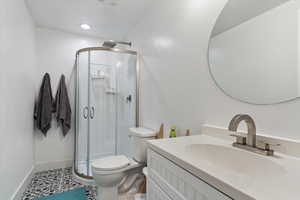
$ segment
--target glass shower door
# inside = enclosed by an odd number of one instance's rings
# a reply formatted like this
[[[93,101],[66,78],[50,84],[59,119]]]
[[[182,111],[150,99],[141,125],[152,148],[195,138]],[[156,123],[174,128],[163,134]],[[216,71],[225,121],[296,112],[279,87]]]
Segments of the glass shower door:
[[[88,175],[87,174],[89,158],[88,155],[88,140],[87,136],[89,131],[89,109],[88,104],[89,100],[89,96],[87,88],[89,83],[88,79],[89,75],[89,52],[84,52],[79,54],[77,58],[76,91],[76,137],[75,158],[76,156],[75,163],[75,172],[76,172],[84,176]]]
[[[137,81],[136,76],[136,55],[121,54],[113,52],[101,51],[91,52],[90,69],[90,87],[89,91],[91,111],[90,128],[90,164],[93,160],[108,156],[117,155],[125,155],[131,158],[132,154],[132,149],[131,140],[129,136],[129,128],[136,126],[136,85]]]
[[[91,111],[90,124],[90,144],[89,148],[90,152],[90,164],[93,160],[108,156],[116,155],[116,132],[117,126],[116,115],[117,111],[116,104],[117,97],[116,78],[116,69],[114,53],[105,51],[95,51],[91,52],[90,69],[90,83],[89,90]],[[89,170],[89,176],[91,173]]]
[[[137,126],[137,93],[138,90],[137,85],[137,73],[136,64],[137,60],[136,55],[121,54],[116,55],[117,65],[117,114],[116,112],[117,118],[117,147],[116,154],[121,155],[119,154],[125,155],[130,158],[131,158],[133,154],[132,149],[133,148],[132,141],[129,136],[129,128]]]

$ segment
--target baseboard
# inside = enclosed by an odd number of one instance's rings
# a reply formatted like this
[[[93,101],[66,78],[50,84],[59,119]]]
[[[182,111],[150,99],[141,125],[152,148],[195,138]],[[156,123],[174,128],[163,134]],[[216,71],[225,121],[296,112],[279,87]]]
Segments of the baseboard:
[[[72,160],[68,160],[66,161],[60,161],[50,162],[38,163],[34,166],[31,169],[27,174],[18,187],[15,193],[12,195],[11,200],[19,200],[23,197],[22,196],[30,182],[33,177],[34,173],[47,170],[61,168],[72,167],[73,163],[73,161]]]
[[[44,171],[48,170],[53,169],[63,168],[72,167],[73,163],[73,161],[71,160],[65,160],[67,161],[62,161],[46,162],[38,163],[35,165],[35,169],[34,172]]]
[[[35,167],[33,166],[22,181],[18,187],[16,191],[13,195],[11,199],[12,200],[19,200],[23,197],[22,196],[30,182],[33,176],[35,171]]]

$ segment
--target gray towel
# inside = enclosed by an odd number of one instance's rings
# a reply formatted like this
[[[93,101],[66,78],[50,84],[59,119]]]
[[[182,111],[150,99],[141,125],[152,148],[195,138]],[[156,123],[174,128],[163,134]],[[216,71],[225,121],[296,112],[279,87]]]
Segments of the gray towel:
[[[67,90],[65,81],[65,77],[66,76],[62,75],[60,81],[56,95],[55,99],[54,108],[56,112],[56,118],[59,125],[61,126],[64,137],[67,134],[71,127],[71,108],[70,104]]]
[[[46,136],[46,135],[48,131],[51,127],[52,114],[53,110],[53,99],[51,85],[50,78],[50,74],[46,73],[43,78],[42,84],[40,88],[38,100],[35,105],[34,116],[35,122],[38,129]]]

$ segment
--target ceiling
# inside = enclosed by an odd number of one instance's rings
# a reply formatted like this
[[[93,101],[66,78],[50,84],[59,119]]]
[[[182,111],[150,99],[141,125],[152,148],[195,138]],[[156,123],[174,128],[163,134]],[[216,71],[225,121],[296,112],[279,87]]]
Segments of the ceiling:
[[[232,28],[243,23],[244,22],[261,14],[284,3],[291,0],[228,0],[228,2],[218,19],[212,34],[212,36],[214,36]]]
[[[131,28],[135,25],[144,13],[152,0],[25,0],[30,11],[38,27],[44,27],[56,29],[68,32],[81,34],[106,39],[123,39]],[[84,31],[79,27],[83,23],[91,25],[92,29]]]

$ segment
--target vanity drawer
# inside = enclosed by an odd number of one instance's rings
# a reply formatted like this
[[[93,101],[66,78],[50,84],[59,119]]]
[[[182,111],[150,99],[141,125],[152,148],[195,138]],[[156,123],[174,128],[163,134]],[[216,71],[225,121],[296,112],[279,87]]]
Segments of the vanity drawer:
[[[214,188],[175,164],[164,157],[153,151],[150,148],[148,151],[148,168],[149,178],[155,182],[160,188],[168,194],[172,200],[233,200]]]
[[[159,188],[159,186],[151,180],[151,179],[150,177],[147,181],[147,200],[171,200],[169,196]]]

